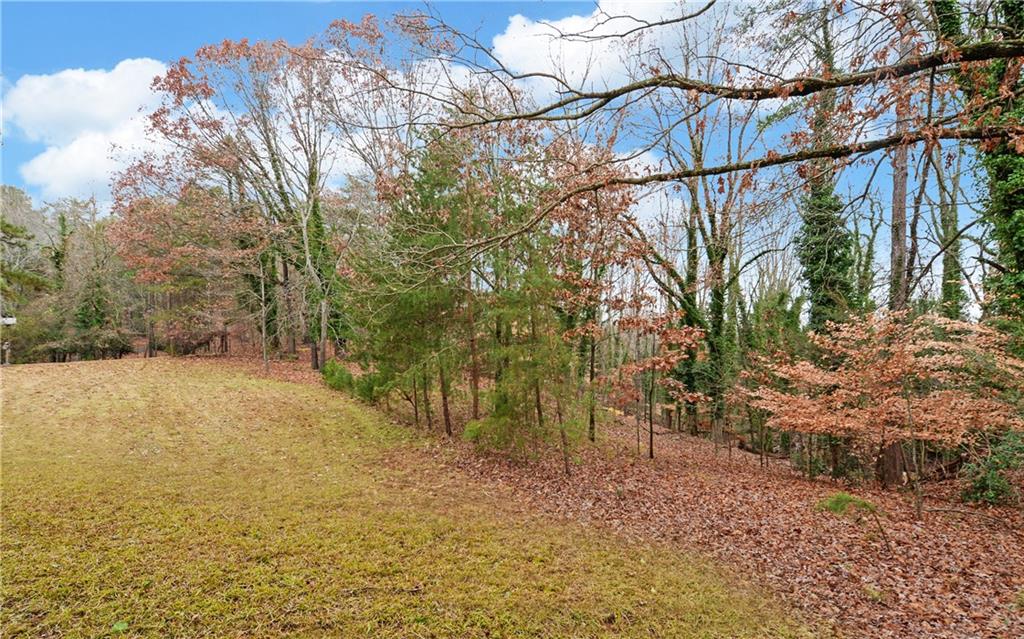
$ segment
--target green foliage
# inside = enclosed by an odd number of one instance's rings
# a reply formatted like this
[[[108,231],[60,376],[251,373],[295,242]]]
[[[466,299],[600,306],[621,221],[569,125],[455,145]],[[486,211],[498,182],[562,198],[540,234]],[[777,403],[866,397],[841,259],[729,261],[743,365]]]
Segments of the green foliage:
[[[960,13],[958,0],[932,0],[932,8],[938,24],[938,30],[941,36],[947,39],[955,41],[962,39],[962,22]]]
[[[352,392],[354,387],[354,377],[350,371],[343,365],[334,359],[326,361],[320,370],[327,386],[335,390]]]
[[[801,448],[791,451],[790,458],[793,467],[804,473],[809,477],[816,477],[825,473],[829,470],[825,459],[814,455]]]
[[[532,436],[540,433],[531,433],[527,427],[531,422],[517,422],[514,417],[507,415],[491,415],[485,418],[469,422],[463,432],[463,438],[485,448],[521,455],[527,453],[535,438]]]
[[[0,300],[21,298],[22,293],[46,289],[49,285],[49,281],[41,274],[10,262],[7,256],[15,249],[25,249],[33,236],[23,227],[12,224],[0,217]]]
[[[852,512],[861,512],[869,516],[873,521],[880,537],[884,543],[890,555],[894,554],[893,549],[879,515],[879,511],[875,505],[868,501],[843,492],[838,492],[818,502],[816,510],[830,512],[837,515],[843,516]]]
[[[390,388],[385,375],[379,372],[368,372],[354,378],[352,389],[356,397],[368,403],[374,403],[386,394]]]
[[[402,177],[401,196],[390,199],[388,222],[363,239],[362,250],[354,252],[350,262],[356,274],[344,296],[353,323],[351,349],[366,370],[375,371],[352,380],[352,393],[370,402],[395,387],[416,400],[421,416],[429,409],[423,403],[425,385],[440,391],[442,407],[432,393],[426,392],[432,418],[444,416],[443,403],[471,365],[488,374],[494,382],[479,392],[489,416],[469,426],[465,436],[484,446],[525,452],[564,434],[575,406],[563,405],[563,397],[575,396],[567,389],[580,381],[571,366],[581,355],[561,335],[574,321],[587,321],[586,312],[571,318],[559,302],[565,286],[554,276],[551,258],[557,237],[553,222],[545,220],[531,230],[469,258],[449,255],[453,245],[470,242],[489,228],[506,228],[526,222],[534,212],[542,185],[536,177],[500,169],[468,141],[456,136],[427,137],[417,157],[414,170]]]
[[[133,351],[132,334],[124,329],[108,326],[98,326],[76,331],[68,335],[35,346],[31,351],[32,355],[53,361],[62,361],[69,355],[74,355],[83,360],[104,359],[109,357],[118,358]]]
[[[802,266],[810,309],[809,327],[816,330],[823,329],[827,321],[841,321],[849,309],[854,292],[853,275],[854,259],[853,236],[846,227],[842,214],[843,205],[834,193],[831,180],[812,185],[811,193],[805,198],[801,212],[803,225],[797,239],[797,255]]]
[[[99,278],[94,277],[88,281],[79,299],[74,316],[74,327],[82,331],[86,331],[104,326],[110,320],[109,295]]]
[[[66,212],[60,211],[57,215],[57,239],[56,243],[47,248],[48,257],[53,268],[58,285],[63,285],[64,281],[66,266],[71,244],[72,232]]]
[[[962,497],[967,502],[981,502],[995,505],[1009,503],[1019,499],[1019,492],[1007,477],[1006,472],[1024,467],[1024,433],[1017,431],[1010,431],[988,449],[987,453],[979,459],[965,465],[961,471],[961,477],[964,482]]]
[[[329,360],[321,367],[321,372],[327,385],[332,389],[347,392],[368,403],[374,403],[386,394],[391,388],[389,375],[379,372],[367,372],[357,376],[352,374],[343,364],[335,360]]]
[[[49,353],[38,351],[40,346],[61,339],[60,320],[45,299],[38,299],[18,308],[17,315],[17,325],[0,327],[0,338],[11,343],[10,355],[13,363],[26,363],[34,361],[40,357],[49,357]]]
[[[989,200],[985,216],[991,225],[998,249],[998,258],[1004,270],[999,270],[990,277],[986,289],[994,298],[989,308],[994,312],[1024,320],[1024,157],[1003,144],[996,150],[984,155],[983,164],[989,176]],[[1024,100],[1010,114],[1017,122],[1024,118]]]
[[[4,340],[10,340],[12,361],[19,362],[119,357],[132,351],[135,331],[131,330],[139,291],[123,264],[116,256],[108,237],[110,218],[97,219],[94,202],[65,198],[51,205],[49,215],[35,211],[37,232],[54,237],[52,246],[44,247],[31,241],[29,235],[19,230],[16,239],[9,224],[4,227],[4,264],[14,255],[18,263],[32,269],[29,279],[6,277],[12,272],[5,267],[5,282],[17,282],[17,294],[13,300],[4,294],[4,314],[17,316],[18,324],[4,329]]]
[[[802,297],[793,297],[788,290],[778,290],[764,294],[753,303],[752,308],[745,320],[741,336],[741,340],[745,350],[763,354],[779,352],[796,353],[806,348],[806,337],[801,329],[800,320],[801,311],[804,301]]]
[[[804,100],[800,99],[793,99],[784,103],[781,107],[757,120],[757,127],[759,131],[765,131],[778,124],[783,122],[797,113],[804,107]]]
[[[878,512],[876,506],[868,501],[845,492],[837,492],[819,501],[816,506],[816,510],[821,511],[827,511],[837,515],[845,515],[852,509],[872,513]]]
[[[408,177],[407,196],[391,202],[389,224],[365,236],[363,251],[353,253],[350,260],[356,274],[353,285],[344,291],[344,303],[352,323],[350,344],[355,357],[375,373],[353,380],[352,391],[369,402],[396,383],[411,386],[412,381],[434,376],[441,364],[446,371],[461,364],[465,356],[460,347],[465,328],[460,312],[466,302],[465,282],[468,274],[465,266],[439,268],[424,277],[421,255],[435,250],[442,259],[444,247],[453,241],[460,241],[468,234],[467,219],[478,213],[470,207],[464,184],[460,183],[458,161],[468,150],[450,141],[442,140],[425,146],[421,151],[417,173]]]
[[[991,229],[995,245],[996,268],[992,268],[985,282],[987,312],[1007,317],[1016,326],[1008,328],[1013,333],[1024,334],[1024,158],[1013,143],[1003,140],[993,146],[981,148],[981,164],[987,174],[988,195],[983,214]],[[990,125],[1018,125],[1024,118],[1024,101],[1019,97],[1024,85],[1024,80],[1015,65],[1006,60],[994,60],[988,64],[987,82],[980,83],[960,77],[961,85],[967,95],[993,99],[1007,91],[1016,96],[1001,106],[997,114],[988,116],[984,123]],[[1024,34],[1024,4],[1018,0],[1001,0],[990,5],[1004,25],[1004,35],[1019,37]],[[935,9],[942,36],[956,42],[965,40],[957,3],[946,0],[936,3]]]
[[[842,320],[854,296],[855,238],[846,227],[843,217],[843,204],[835,192],[834,168],[830,159],[810,164],[809,190],[800,207],[802,226],[796,239],[797,255],[800,262],[810,305],[810,329],[821,330],[828,321]],[[812,45],[816,60],[826,72],[832,73],[836,70],[831,23],[829,19],[830,10],[826,5],[820,12],[808,12],[805,36]],[[834,91],[826,91],[819,96],[810,122],[816,145],[822,146],[834,142],[832,126],[836,108],[836,95]]]

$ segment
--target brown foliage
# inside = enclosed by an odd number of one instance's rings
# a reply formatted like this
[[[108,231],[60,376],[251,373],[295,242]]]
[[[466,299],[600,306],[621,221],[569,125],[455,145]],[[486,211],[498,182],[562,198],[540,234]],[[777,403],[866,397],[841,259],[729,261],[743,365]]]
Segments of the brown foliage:
[[[909,320],[902,314],[881,314],[841,324],[831,324],[827,333],[810,336],[822,355],[816,360],[780,361],[766,365],[775,383],[761,384],[749,393],[753,405],[771,413],[767,425],[781,430],[852,437],[865,444],[879,447],[896,441],[913,439],[956,445],[965,441],[972,433],[1022,427],[1020,399],[1013,392],[1024,386],[1024,362],[1005,353],[1005,336],[988,326],[926,315]]]

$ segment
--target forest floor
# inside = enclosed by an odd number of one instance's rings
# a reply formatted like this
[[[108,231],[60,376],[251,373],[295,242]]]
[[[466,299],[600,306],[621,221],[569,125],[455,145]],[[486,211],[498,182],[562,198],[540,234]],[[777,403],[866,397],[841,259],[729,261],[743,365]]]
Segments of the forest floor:
[[[635,423],[600,424],[598,446],[578,446],[568,478],[557,453],[529,463],[510,461],[507,456],[482,454],[468,444],[436,443],[432,455],[443,463],[478,479],[472,484],[508,488],[531,507],[592,528],[604,528],[641,543],[665,543],[676,549],[708,555],[769,587],[803,612],[803,617],[829,624],[846,637],[1024,638],[1024,509],[970,507],[958,502],[956,480],[926,484],[923,517],[917,520],[912,496],[904,491],[883,491],[866,484],[850,486],[823,479],[807,480],[782,460],[763,468],[755,454],[717,448],[707,439],[662,432],[655,437],[655,460],[646,459],[646,431],[638,447]],[[818,503],[839,491],[849,492],[877,506],[883,531],[867,514],[839,516],[821,510]],[[319,383],[315,373],[303,366],[281,364],[274,374]]]
[[[316,376],[285,367],[275,379],[211,361],[160,358],[7,367],[0,374],[2,409],[2,506],[0,627],[5,637],[110,636],[231,637],[443,637],[530,636],[785,637],[813,635],[789,607],[704,554],[656,541],[639,541],[553,516],[513,494],[527,486],[480,479],[481,468],[457,469],[430,440],[318,384]]]
[[[634,428],[604,426],[604,444],[581,452],[568,478],[558,460],[517,464],[493,455],[465,454],[454,457],[439,446],[436,454],[491,483],[512,488],[523,500],[570,520],[606,527],[633,539],[668,542],[681,549],[704,552],[752,577],[803,610],[804,617],[830,623],[845,637],[940,638],[1024,638],[1024,514],[1019,509],[971,508],[944,497],[956,491],[950,486],[929,486],[935,497],[925,497],[923,518],[917,521],[911,495],[800,477],[782,462],[762,469],[755,454],[717,449],[706,439],[667,433],[657,437],[655,460],[646,459],[646,440],[637,455]],[[840,491],[851,493],[877,507],[882,528],[866,513],[839,516],[820,509],[820,502]]]

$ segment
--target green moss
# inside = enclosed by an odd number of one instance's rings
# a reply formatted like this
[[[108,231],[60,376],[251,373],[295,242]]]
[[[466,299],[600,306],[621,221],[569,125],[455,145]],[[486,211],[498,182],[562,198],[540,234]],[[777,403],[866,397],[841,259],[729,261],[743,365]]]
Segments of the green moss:
[[[851,508],[862,510],[866,512],[876,512],[876,508],[872,503],[844,492],[838,492],[818,502],[816,509],[820,511],[828,511],[834,514],[843,515],[850,511]]]
[[[408,637],[561,636],[783,637],[807,635],[769,599],[708,562],[672,549],[631,545],[588,529],[552,522],[520,510],[499,488],[475,486],[422,453],[412,431],[387,424],[378,414],[325,389],[247,377],[211,365],[169,360],[112,361],[18,367],[4,371],[2,497],[4,506],[2,602],[0,620],[5,637],[82,636]]]

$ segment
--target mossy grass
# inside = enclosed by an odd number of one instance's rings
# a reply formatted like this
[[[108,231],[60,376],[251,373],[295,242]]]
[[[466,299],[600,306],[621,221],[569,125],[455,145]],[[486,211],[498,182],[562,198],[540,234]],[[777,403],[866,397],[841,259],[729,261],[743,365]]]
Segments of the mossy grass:
[[[876,507],[872,503],[845,492],[837,492],[819,501],[817,505],[817,510],[827,511],[839,515],[844,515],[852,509],[862,510],[863,512],[873,513],[877,511]]]
[[[784,637],[808,635],[775,601],[709,562],[671,549],[630,544],[599,531],[551,521],[518,506],[500,489],[471,482],[423,454],[421,442],[411,430],[389,424],[379,414],[328,389],[256,378],[209,363],[155,359],[12,367],[3,372],[2,591],[0,622],[5,637],[73,636],[178,637],[408,637],[561,636]]]

